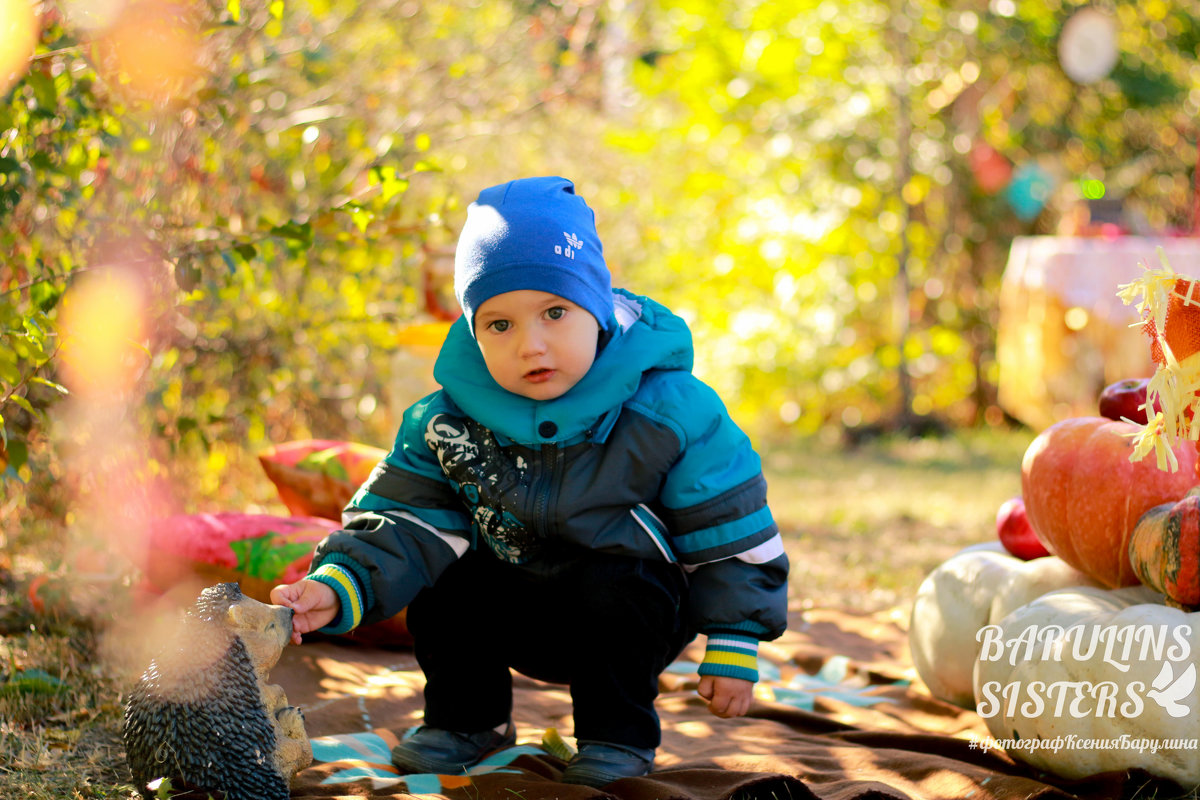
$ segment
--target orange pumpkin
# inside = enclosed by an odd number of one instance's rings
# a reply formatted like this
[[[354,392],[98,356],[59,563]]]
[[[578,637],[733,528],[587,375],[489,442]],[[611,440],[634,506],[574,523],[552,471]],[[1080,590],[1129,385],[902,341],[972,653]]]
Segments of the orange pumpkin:
[[[1160,471],[1152,460],[1130,461],[1134,438],[1141,426],[1100,417],[1077,417],[1063,420],[1042,431],[1027,448],[1022,465],[1022,485],[1027,514],[1038,536],[1049,551],[1072,566],[1112,588],[1139,583],[1129,559],[1129,542],[1139,518],[1153,507],[1182,498],[1196,482],[1197,450],[1189,440],[1173,447],[1180,466],[1175,472]]]
[[[1156,506],[1142,515],[1134,529],[1129,546],[1129,557],[1132,567],[1142,583],[1164,594],[1169,601],[1181,608],[1193,609],[1200,605],[1200,487],[1192,489],[1181,501]]]

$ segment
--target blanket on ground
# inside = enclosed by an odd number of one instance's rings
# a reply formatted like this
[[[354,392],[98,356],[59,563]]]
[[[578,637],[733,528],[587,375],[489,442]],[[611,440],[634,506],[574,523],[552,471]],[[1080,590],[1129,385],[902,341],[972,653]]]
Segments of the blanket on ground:
[[[514,675],[516,745],[496,753],[462,775],[399,775],[389,763],[389,749],[407,730],[420,724],[423,678],[411,651],[356,644],[345,640],[316,640],[287,649],[270,680],[283,686],[291,702],[304,708],[315,761],[296,776],[293,798],[395,798],[430,795],[458,800],[805,800],[985,800],[1082,798],[1108,800],[1139,796],[1177,797],[1178,786],[1142,773],[1110,773],[1076,782],[1038,772],[998,751],[979,748],[988,731],[977,714],[933,699],[917,678],[908,656],[904,620],[899,612],[855,614],[829,610],[795,611],[789,631],[780,640],[762,645],[756,703],[747,717],[726,721],[711,715],[695,692],[701,643],[693,643],[663,677],[658,707],[664,731],[654,773],[596,789],[559,783],[566,754],[554,746],[542,746],[548,730],[571,742],[571,704],[566,688]]]

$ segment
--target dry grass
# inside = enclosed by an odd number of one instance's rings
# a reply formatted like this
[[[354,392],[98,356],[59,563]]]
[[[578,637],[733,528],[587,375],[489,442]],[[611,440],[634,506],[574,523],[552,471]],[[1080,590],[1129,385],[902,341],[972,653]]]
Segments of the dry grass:
[[[905,611],[925,574],[966,545],[995,539],[995,511],[1004,500],[1020,494],[1020,461],[1033,435],[1027,431],[977,431],[944,438],[917,439],[885,438],[852,450],[810,444],[802,448],[763,448],[773,511],[781,527],[792,563],[791,586],[794,600],[808,606],[845,608],[872,611],[895,607]]]
[[[96,661],[96,640],[89,620],[59,614],[51,617],[34,614],[23,597],[13,595],[14,582],[10,580],[0,592],[0,607],[6,609],[0,622],[0,797],[24,800],[58,800],[62,798],[135,798],[124,764],[123,748],[120,741],[120,690],[114,678]]]

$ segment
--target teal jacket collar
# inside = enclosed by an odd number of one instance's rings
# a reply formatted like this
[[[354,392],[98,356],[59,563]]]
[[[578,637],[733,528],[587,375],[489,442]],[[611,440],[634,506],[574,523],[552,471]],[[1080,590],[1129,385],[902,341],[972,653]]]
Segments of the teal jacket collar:
[[[645,372],[656,369],[690,371],[693,363],[692,336],[684,321],[658,302],[614,288],[616,332],[601,351],[587,374],[567,393],[550,401],[537,401],[506,391],[492,379],[480,351],[463,318],[453,323],[435,364],[434,377],[451,400],[467,415],[499,435],[520,444],[531,445],[570,441],[594,432],[605,415],[616,411],[636,393]]]

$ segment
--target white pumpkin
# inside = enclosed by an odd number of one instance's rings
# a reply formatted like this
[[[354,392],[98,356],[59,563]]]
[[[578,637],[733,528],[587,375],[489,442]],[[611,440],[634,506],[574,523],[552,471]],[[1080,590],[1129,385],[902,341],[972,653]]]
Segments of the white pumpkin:
[[[1200,661],[1200,613],[1189,613],[1165,606],[1161,595],[1142,586],[1113,590],[1080,587],[1048,593],[1013,611],[983,633],[973,681],[977,707],[991,734],[1013,757],[1067,778],[1079,778],[1103,772],[1140,768],[1189,788],[1200,784],[1200,693],[1197,689],[1197,665]]]
[[[908,637],[912,659],[919,676],[934,697],[967,708],[974,708],[973,670],[979,652],[978,631],[1011,611],[1052,590],[1072,586],[1099,585],[1055,556],[1024,561],[1008,554],[998,542],[970,546],[950,558],[927,576],[917,591],[910,620]]]

